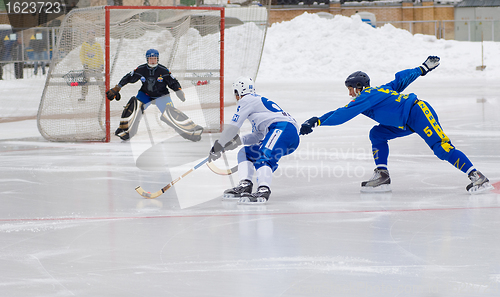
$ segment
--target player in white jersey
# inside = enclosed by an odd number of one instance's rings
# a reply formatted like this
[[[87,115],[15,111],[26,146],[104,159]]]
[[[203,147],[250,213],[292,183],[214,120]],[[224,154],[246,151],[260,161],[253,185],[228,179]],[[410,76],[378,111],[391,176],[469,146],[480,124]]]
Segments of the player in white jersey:
[[[257,204],[267,202],[271,192],[270,187],[272,179],[272,173],[277,169],[280,158],[293,152],[297,149],[300,141],[298,133],[299,127],[294,118],[284,111],[274,102],[255,93],[254,83],[251,78],[240,77],[233,84],[234,93],[238,104],[236,112],[222,133],[219,140],[215,141],[209,155],[210,161],[218,159],[223,151],[236,148],[241,142],[245,146],[238,152],[238,172],[240,181],[238,186],[224,192],[224,199],[239,199],[240,204]],[[252,133],[238,137],[238,132],[243,123],[247,118],[252,126]],[[257,191],[252,194],[254,173],[256,173]]]

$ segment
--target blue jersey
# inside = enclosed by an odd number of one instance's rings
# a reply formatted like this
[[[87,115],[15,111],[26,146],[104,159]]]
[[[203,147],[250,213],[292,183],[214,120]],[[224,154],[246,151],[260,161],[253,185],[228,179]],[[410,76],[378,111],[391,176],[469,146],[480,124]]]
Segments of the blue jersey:
[[[339,125],[348,121],[361,113],[365,115],[379,123],[384,125],[398,127],[404,129],[408,119],[411,108],[417,99],[416,95],[412,93],[408,94],[401,94],[402,91],[423,73],[418,66],[417,68],[404,70],[396,73],[394,80],[388,83],[378,87],[372,87],[366,88],[355,98],[351,102],[345,106],[336,110],[327,113],[320,117],[320,125],[332,126],[333,125]]]

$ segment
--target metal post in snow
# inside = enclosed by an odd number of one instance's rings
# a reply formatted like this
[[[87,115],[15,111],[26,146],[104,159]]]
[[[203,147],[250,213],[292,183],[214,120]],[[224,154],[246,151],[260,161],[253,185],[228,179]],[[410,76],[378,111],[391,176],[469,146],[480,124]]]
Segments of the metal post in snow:
[[[468,41],[471,41],[471,21],[469,21],[468,24]]]

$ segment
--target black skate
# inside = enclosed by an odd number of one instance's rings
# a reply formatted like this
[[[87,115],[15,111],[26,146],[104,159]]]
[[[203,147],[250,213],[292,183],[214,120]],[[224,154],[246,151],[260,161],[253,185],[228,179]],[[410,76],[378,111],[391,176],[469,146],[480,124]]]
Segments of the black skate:
[[[361,192],[367,192],[371,193],[376,192],[389,192],[391,191],[390,184],[391,182],[389,173],[387,169],[382,169],[376,168],[374,171],[373,175],[370,179],[370,180],[362,182],[361,185]]]
[[[129,137],[129,132],[127,132],[123,129],[121,128],[117,128],[116,132],[115,130],[115,135],[119,137],[120,139],[126,141],[124,140],[129,140],[130,136]]]
[[[260,186],[257,192],[250,194],[251,193],[246,193],[242,194],[240,199],[237,204],[248,204],[252,205],[257,204],[263,204],[267,202],[270,196],[271,192],[270,188],[266,186]]]
[[[252,191],[253,187],[253,183],[249,180],[244,180],[240,181],[238,186],[231,189],[225,190],[223,196],[223,200],[230,199],[240,199],[244,193],[250,194]]]
[[[475,170],[471,172],[470,172],[468,176],[472,183],[471,182],[468,186],[467,184],[466,190],[471,194],[477,194],[485,192],[493,189],[494,188],[489,182],[488,178],[487,178],[480,172],[476,170]]]

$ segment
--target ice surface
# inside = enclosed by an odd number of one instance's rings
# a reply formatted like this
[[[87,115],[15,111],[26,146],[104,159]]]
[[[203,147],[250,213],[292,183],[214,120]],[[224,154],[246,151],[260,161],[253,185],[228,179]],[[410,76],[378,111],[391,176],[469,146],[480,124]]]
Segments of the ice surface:
[[[115,138],[109,143],[53,143],[45,141],[37,131],[35,116],[44,80],[0,81],[0,202],[0,296],[18,297],[45,296],[413,296],[417,297],[496,296],[500,295],[500,171],[500,95],[498,54],[488,56],[485,72],[475,72],[476,61],[465,54],[455,56],[446,50],[447,40],[430,42],[427,49],[420,49],[418,41],[405,49],[410,52],[396,56],[387,48],[386,54],[370,56],[367,48],[340,48],[323,54],[338,62],[325,66],[296,46],[287,46],[287,53],[293,62],[280,61],[272,46],[285,34],[298,43],[299,19],[273,26],[270,30],[257,85],[258,92],[275,101],[300,122],[346,104],[350,100],[342,80],[358,67],[368,72],[377,85],[387,82],[397,70],[418,66],[429,55],[442,55],[443,63],[434,71],[419,79],[407,89],[432,104],[447,135],[495,185],[496,190],[488,194],[472,196],[465,191],[468,180],[464,174],[436,158],[421,139],[414,135],[390,142],[391,154],[389,160],[393,192],[385,194],[360,194],[359,183],[370,177],[373,169],[368,131],[375,123],[362,115],[339,127],[321,127],[311,134],[303,137],[298,151],[282,160],[273,180],[271,198],[267,205],[245,206],[221,199],[222,192],[236,180],[215,175],[205,166],[189,174],[163,195],[153,200],[143,199],[133,190],[138,184],[148,191],[157,191],[204,158],[217,134],[207,135],[197,144],[153,130],[156,138],[149,137],[144,129],[133,142],[122,142]],[[356,19],[336,18],[342,25],[340,32],[328,36],[340,45],[358,42],[351,33],[361,31]],[[370,49],[383,46],[384,29],[369,31]],[[479,43],[451,43],[453,51],[468,51]],[[396,32],[403,43],[426,36],[405,37],[403,32]],[[305,15],[313,23],[323,26],[324,20]],[[312,52],[316,50],[316,39],[307,39]],[[234,113],[234,105],[225,110],[226,120]],[[237,163],[233,151],[228,157],[229,166]],[[498,43],[488,43],[487,47],[499,49]]]

